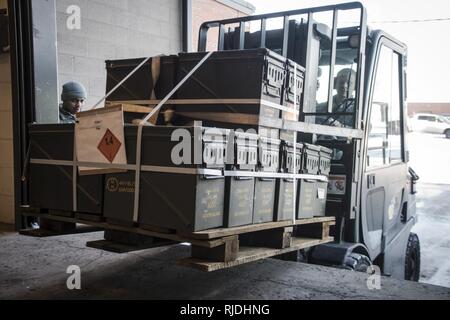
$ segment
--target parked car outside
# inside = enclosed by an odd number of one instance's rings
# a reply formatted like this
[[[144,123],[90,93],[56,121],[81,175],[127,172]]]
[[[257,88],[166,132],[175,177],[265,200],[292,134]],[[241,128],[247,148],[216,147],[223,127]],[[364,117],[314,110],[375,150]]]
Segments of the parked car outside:
[[[420,113],[414,115],[410,122],[412,131],[417,131],[429,133],[440,134],[445,134],[446,138],[450,139],[450,120],[443,116],[435,114],[430,114]]]

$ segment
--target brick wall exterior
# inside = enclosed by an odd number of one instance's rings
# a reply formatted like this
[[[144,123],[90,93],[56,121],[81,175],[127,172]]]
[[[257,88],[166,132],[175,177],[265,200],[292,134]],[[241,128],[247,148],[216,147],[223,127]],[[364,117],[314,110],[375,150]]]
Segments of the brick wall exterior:
[[[450,115],[450,103],[408,103],[408,116],[412,116],[417,113],[430,113],[437,114]]]
[[[199,30],[202,23],[207,21],[216,20],[220,20],[245,16],[249,15],[248,14],[226,5],[220,2],[213,0],[193,0],[192,17],[193,15],[193,50],[197,52]],[[208,35],[208,44],[207,49],[212,50],[216,50],[217,46],[218,30],[212,30]]]

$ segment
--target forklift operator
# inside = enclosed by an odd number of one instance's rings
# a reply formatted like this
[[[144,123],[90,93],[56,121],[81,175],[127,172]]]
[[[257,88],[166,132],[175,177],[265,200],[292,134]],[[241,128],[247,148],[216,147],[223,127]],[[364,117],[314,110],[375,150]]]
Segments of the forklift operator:
[[[334,113],[353,113],[355,106],[354,96],[356,80],[356,72],[349,68],[344,68],[336,75],[334,86],[337,92],[337,94],[333,96],[332,111]],[[340,115],[326,116],[327,117],[319,116],[317,118],[317,123],[319,124],[330,125],[340,127],[353,127],[353,115],[344,115]],[[318,104],[317,111],[319,113],[323,113],[327,112],[327,103]]]
[[[76,114],[80,112],[84,106],[85,100],[87,96],[86,90],[82,84],[77,82],[69,82],[63,85],[63,89],[61,97],[62,103],[59,107],[59,115],[60,123],[75,123],[76,119]]]

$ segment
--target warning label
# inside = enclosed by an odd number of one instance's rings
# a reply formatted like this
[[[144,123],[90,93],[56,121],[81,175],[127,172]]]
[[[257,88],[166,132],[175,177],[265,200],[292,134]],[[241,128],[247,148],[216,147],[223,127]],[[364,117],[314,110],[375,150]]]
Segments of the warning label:
[[[112,132],[108,129],[103,137],[100,142],[97,148],[107,160],[111,163],[113,162],[118,153],[120,149],[122,144]]]
[[[333,176],[329,176],[328,190],[328,194],[337,195],[345,195],[346,193],[346,176],[344,175],[331,175]]]

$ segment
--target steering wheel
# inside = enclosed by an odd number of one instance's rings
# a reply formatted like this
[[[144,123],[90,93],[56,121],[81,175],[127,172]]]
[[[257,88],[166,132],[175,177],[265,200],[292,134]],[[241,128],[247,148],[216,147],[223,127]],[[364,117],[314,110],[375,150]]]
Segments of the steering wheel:
[[[346,113],[348,109],[352,106],[354,107],[355,105],[355,99],[353,98],[345,98],[336,109],[337,110],[333,112],[339,112]],[[343,115],[336,115],[336,118],[333,118],[333,116],[329,116],[326,120],[321,123],[321,125],[326,125],[340,127],[344,127],[344,125],[339,121],[337,120]],[[342,111],[340,110],[344,105],[345,107]]]

